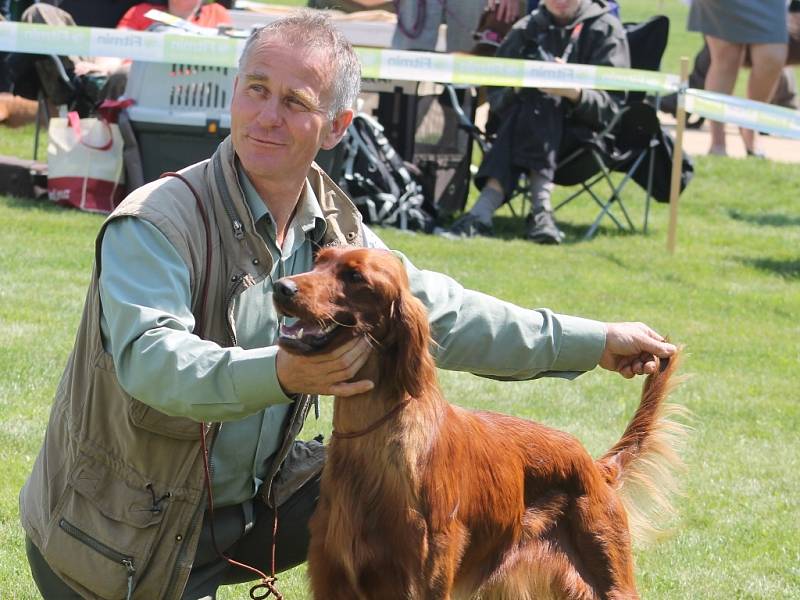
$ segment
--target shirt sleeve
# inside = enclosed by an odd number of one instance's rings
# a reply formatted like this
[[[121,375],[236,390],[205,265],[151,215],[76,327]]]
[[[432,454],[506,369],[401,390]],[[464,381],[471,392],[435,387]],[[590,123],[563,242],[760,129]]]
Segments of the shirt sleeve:
[[[602,322],[555,313],[547,309],[526,309],[482,293],[466,289],[449,277],[442,274],[418,269],[403,255],[413,294],[425,304],[428,310],[434,344],[432,350],[438,366],[449,370],[466,371],[496,379],[521,380],[549,376],[573,378],[597,365],[605,345],[606,329]]]
[[[101,324],[105,347],[112,355],[119,382],[125,391],[146,404],[169,415],[209,421],[236,420],[255,413],[269,405],[289,402],[278,381],[275,366],[276,346],[253,349],[222,346],[194,335],[195,320],[191,310],[191,291],[189,270],[176,250],[162,233],[148,222],[132,217],[125,217],[110,222],[102,240],[99,284],[102,307]]]

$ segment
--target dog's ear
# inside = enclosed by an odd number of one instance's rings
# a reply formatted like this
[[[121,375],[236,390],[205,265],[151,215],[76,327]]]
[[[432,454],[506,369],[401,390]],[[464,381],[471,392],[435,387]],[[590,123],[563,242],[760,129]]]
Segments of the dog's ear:
[[[393,302],[390,318],[390,326],[393,335],[394,357],[394,364],[386,364],[387,369],[395,371],[393,379],[398,387],[414,397],[418,397],[430,384],[430,378],[435,368],[428,346],[430,338],[430,330],[424,305],[409,292],[405,291]]]

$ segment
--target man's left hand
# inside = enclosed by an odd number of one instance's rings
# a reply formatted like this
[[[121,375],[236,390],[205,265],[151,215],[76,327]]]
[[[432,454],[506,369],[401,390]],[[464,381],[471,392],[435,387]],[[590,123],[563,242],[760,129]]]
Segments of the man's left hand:
[[[670,343],[662,336],[643,323],[631,322],[627,323],[606,323],[606,342],[605,347],[598,364],[605,369],[618,372],[625,378],[630,378],[637,375],[654,373],[658,367],[658,362],[655,358],[667,358],[673,355],[677,350],[676,346]]]

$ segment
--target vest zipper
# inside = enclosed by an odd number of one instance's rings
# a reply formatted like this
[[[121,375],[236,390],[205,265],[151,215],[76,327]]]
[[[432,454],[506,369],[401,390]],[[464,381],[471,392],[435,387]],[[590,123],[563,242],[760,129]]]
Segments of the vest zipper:
[[[191,537],[195,528],[202,524],[202,516],[207,508],[205,492],[203,498],[199,504],[192,518],[189,528],[184,536],[184,540],[188,541]],[[185,543],[180,550],[170,577],[169,583],[166,588],[167,592],[166,598],[172,598],[178,596],[171,593],[175,588],[177,584],[177,574],[180,565],[181,559],[187,551],[187,546]],[[208,448],[209,456],[209,461],[221,423],[212,423],[208,425],[204,435],[212,435],[211,442]],[[211,471],[211,462],[209,466]]]
[[[70,523],[62,517],[59,522],[59,527],[69,535],[109,559],[122,565],[126,568],[127,576],[127,585],[128,589],[126,599],[131,600],[134,589],[134,578],[136,571],[133,558],[123,554],[107,546],[101,542],[90,536],[80,529]]]
[[[229,193],[224,182],[224,170],[222,167],[222,160],[220,154],[215,152],[214,159],[216,163],[215,168],[219,170],[219,174],[222,178],[223,184],[216,186],[222,201],[224,209],[232,223],[235,238],[240,241],[244,238],[244,227],[242,221],[238,217]]]
[[[240,274],[237,274],[232,277],[233,285],[225,297],[224,302],[227,318],[226,323],[229,336],[232,346],[237,346],[237,338],[232,323],[232,316],[231,303],[233,298],[236,294],[245,278],[245,272]]]

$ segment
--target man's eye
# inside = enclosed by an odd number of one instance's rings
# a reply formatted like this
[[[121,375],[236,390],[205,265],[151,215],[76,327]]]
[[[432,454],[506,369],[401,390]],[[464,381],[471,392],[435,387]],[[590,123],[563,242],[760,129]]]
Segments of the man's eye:
[[[300,100],[296,98],[287,98],[287,102],[292,108],[299,109],[307,110],[308,108],[305,103]]]

